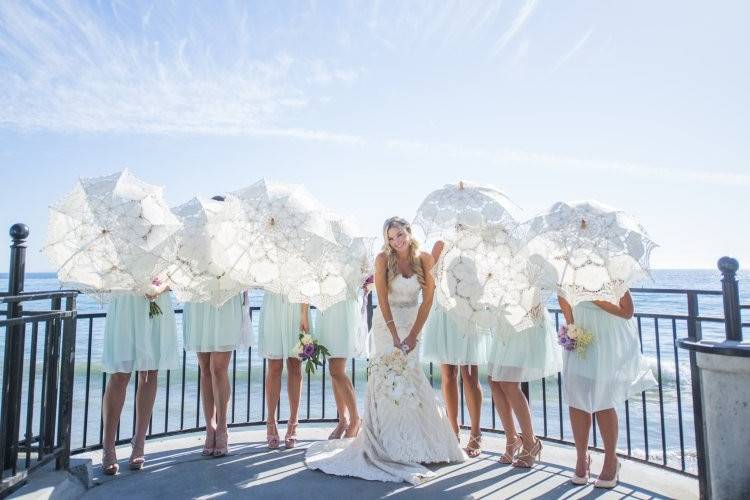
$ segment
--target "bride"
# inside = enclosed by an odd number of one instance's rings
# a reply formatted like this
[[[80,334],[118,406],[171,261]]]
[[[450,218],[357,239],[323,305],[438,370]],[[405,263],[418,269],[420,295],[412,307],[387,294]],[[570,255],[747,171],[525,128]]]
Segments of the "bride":
[[[375,282],[379,307],[373,318],[372,331],[374,354],[370,359],[369,374],[361,432],[354,438],[315,443],[307,450],[305,463],[309,468],[340,476],[353,476],[371,480],[418,483],[435,475],[421,463],[462,462],[465,457],[448,421],[445,410],[437,399],[422,369],[417,350],[418,337],[431,308],[434,290],[434,280],[430,271],[435,262],[429,253],[419,251],[417,241],[412,238],[410,223],[398,217],[393,217],[384,222],[384,249],[376,258]],[[417,301],[422,291],[422,303]]]

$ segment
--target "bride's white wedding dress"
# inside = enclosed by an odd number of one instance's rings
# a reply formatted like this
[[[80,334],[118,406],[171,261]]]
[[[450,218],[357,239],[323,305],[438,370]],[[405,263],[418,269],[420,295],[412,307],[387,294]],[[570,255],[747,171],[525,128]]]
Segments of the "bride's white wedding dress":
[[[397,376],[393,370],[382,367],[393,366],[394,352],[393,340],[379,308],[373,317],[372,329],[374,352],[370,360],[370,370],[360,433],[356,438],[334,440],[315,443],[307,450],[305,462],[308,467],[334,475],[359,477],[370,480],[418,483],[435,474],[421,464],[432,463],[461,462],[466,459],[448,421],[444,408],[437,398],[422,369],[417,348],[406,356],[405,368]],[[416,276],[405,278],[400,275],[393,280],[389,294],[389,302],[397,332],[402,339],[407,336],[417,316],[420,286]]]

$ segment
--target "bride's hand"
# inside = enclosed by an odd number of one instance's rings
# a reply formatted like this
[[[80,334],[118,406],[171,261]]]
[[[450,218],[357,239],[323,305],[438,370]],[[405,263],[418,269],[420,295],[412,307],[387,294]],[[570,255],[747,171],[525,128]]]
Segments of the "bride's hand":
[[[416,347],[417,342],[417,338],[416,335],[410,334],[404,339],[403,343],[407,346],[408,350],[409,353],[413,351]]]
[[[401,341],[398,335],[397,334],[393,334],[392,336],[393,346],[398,349],[400,349],[401,343]]]

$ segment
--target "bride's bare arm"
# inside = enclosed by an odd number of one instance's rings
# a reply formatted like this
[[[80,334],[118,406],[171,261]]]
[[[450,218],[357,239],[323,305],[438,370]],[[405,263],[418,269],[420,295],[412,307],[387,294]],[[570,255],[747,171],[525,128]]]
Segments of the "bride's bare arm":
[[[392,336],[394,342],[394,346],[398,346],[400,342],[388,300],[388,288],[386,274],[386,257],[382,252],[376,257],[375,264],[375,272],[374,279],[378,301],[378,307]]]
[[[431,254],[423,252],[420,257],[424,274],[425,282],[422,291],[422,302],[419,308],[418,313],[409,335],[406,340],[408,346],[410,351],[414,349],[418,337],[427,319],[433,303],[435,285],[433,276],[431,271],[434,265],[434,261]]]

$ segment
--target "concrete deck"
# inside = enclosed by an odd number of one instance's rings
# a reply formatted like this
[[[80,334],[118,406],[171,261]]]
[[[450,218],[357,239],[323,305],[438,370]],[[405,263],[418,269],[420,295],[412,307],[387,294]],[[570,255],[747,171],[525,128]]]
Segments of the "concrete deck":
[[[230,456],[218,459],[201,457],[202,434],[195,434],[149,441],[146,446],[147,462],[144,470],[134,472],[127,469],[128,446],[119,448],[121,471],[116,477],[103,476],[100,469],[101,451],[76,456],[92,459],[91,478],[93,486],[77,498],[87,499],[150,498],[163,500],[167,498],[225,499],[252,496],[259,498],[296,498],[329,500],[351,496],[357,499],[384,498],[396,495],[400,498],[623,498],[698,498],[697,480],[658,468],[627,460],[623,460],[619,486],[613,491],[594,489],[592,485],[577,487],[570,483],[575,454],[572,447],[545,443],[541,462],[531,471],[517,469],[499,464],[497,459],[504,449],[504,435],[485,434],[483,454],[478,458],[462,464],[434,467],[439,477],[415,487],[404,483],[385,483],[329,476],[319,471],[308,470],[303,463],[305,449],[313,440],[326,439],[330,426],[300,426],[299,434],[304,440],[293,450],[267,450],[265,446],[265,429],[251,428],[230,431]],[[592,472],[596,473],[601,467],[602,456],[593,452]],[[25,498],[34,498],[33,482],[24,488]]]

